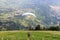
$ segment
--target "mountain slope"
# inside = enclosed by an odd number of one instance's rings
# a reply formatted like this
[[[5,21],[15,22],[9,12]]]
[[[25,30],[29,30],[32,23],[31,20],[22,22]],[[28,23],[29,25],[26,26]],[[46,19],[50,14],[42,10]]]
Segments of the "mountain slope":
[[[24,23],[26,23],[26,25],[31,24],[32,25],[33,24],[33,25],[36,25],[36,24],[51,25],[51,24],[56,24],[60,22],[60,13],[59,10],[60,10],[60,5],[59,5],[60,4],[60,1],[59,0],[17,0],[17,1],[16,0],[0,0],[0,14],[1,15],[0,18],[2,19],[3,18],[5,20],[5,19],[12,20],[16,21],[16,19],[20,20],[21,25],[22,24],[25,25]],[[34,20],[30,20],[30,19],[27,20],[27,19],[24,18],[22,17],[21,14],[27,13],[28,12],[28,13],[32,13],[36,15],[36,18]],[[30,16],[31,18],[33,18]],[[22,20],[24,20],[22,21]],[[27,23],[26,22],[27,22]]]

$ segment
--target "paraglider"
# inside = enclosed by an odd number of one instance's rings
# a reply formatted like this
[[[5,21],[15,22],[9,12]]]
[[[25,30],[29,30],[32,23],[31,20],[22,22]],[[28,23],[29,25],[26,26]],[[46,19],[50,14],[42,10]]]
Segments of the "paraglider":
[[[26,16],[30,15],[36,17],[36,15],[32,13],[23,13],[22,16]]]

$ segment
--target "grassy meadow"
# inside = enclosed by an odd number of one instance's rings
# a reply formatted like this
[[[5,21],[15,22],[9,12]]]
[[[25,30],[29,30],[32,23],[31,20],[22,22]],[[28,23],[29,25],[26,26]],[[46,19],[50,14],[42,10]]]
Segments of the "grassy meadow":
[[[27,33],[28,31],[0,31],[0,40],[60,40],[60,31],[29,31],[30,33],[31,34],[30,38],[28,38]]]

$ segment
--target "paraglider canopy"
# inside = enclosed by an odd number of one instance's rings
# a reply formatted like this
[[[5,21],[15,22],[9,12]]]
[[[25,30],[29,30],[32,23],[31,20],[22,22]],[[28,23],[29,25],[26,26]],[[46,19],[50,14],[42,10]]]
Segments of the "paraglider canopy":
[[[26,16],[30,15],[36,17],[36,15],[32,13],[23,13],[22,16]]]

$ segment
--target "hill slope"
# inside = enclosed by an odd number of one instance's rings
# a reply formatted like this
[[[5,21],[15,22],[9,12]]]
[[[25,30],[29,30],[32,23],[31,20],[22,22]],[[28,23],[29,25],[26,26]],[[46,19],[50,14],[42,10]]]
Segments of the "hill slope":
[[[0,0],[0,16],[1,14],[0,18],[4,20],[7,19],[16,21],[14,20],[17,19],[21,21],[19,22],[24,24],[22,25],[25,25],[23,22],[24,21],[28,23],[26,24],[32,24],[30,25],[34,24],[32,25],[40,24],[47,25],[56,24],[60,22],[60,13],[59,15],[60,11],[59,13],[60,7],[59,3],[60,4],[59,0],[52,0],[54,1],[50,0],[16,0],[18,1],[14,0]],[[21,14],[25,13],[29,12],[27,13],[34,13],[37,17],[33,20],[29,20],[31,19],[27,20],[29,21],[25,20],[25,18],[22,18]],[[30,17],[32,18],[31,15]],[[22,21],[22,20],[23,20],[23,21]]]

